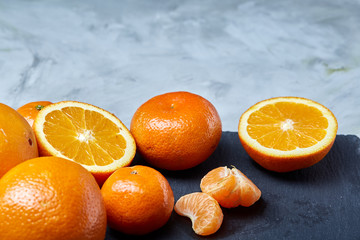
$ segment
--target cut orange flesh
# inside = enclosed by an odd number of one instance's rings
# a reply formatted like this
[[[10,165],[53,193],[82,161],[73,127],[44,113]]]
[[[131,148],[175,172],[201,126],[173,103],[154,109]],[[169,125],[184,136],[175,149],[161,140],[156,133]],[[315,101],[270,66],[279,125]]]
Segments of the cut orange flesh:
[[[234,167],[231,169],[226,167],[219,167],[212,170],[203,177],[200,184],[200,187],[203,192],[208,194],[218,201],[221,206],[227,208],[232,208],[240,206],[248,207],[254,204],[261,196],[261,192],[255,184],[249,179],[240,171]]]
[[[216,232],[220,227],[222,223],[223,219],[223,214],[221,209],[217,201],[212,197],[205,193],[201,193],[197,192],[182,196],[176,203],[174,209],[178,215],[189,217],[192,222],[192,228],[196,234],[204,236],[212,234]]]
[[[112,114],[104,110],[89,104],[71,101],[65,101],[53,104],[47,106],[40,111],[35,121],[34,126],[36,137],[40,143],[39,147],[41,155],[50,155],[65,158],[79,163],[93,174],[100,184],[113,172],[119,168],[130,164],[135,154],[136,148],[135,142],[131,134],[121,121]]]
[[[245,149],[254,160],[267,169],[280,172],[285,172],[307,167],[311,166],[319,161],[327,154],[334,142],[337,131],[337,123],[336,119],[330,110],[320,104],[308,99],[293,97],[280,97],[261,101],[250,108],[241,116],[238,129],[239,137]]]

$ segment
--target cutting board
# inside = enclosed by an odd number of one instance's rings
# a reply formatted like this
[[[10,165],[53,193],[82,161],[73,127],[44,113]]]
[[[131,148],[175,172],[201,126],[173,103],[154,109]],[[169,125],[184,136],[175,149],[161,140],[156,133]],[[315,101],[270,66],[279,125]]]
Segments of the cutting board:
[[[189,170],[177,171],[169,171],[159,170],[168,180],[174,192],[175,201],[185,194],[200,191],[200,180],[209,171],[217,167],[234,165],[252,180],[262,192],[260,200],[250,207],[239,207],[231,209],[223,208],[224,220],[220,230],[212,235],[205,237],[196,236],[191,227],[191,221],[187,218],[179,216],[174,212],[166,225],[153,233],[141,237],[127,236],[109,228],[105,240],[130,239],[239,239],[243,240],[268,239],[360,239],[360,139],[352,135],[338,135],[332,148],[326,157],[320,162],[309,168],[287,173],[276,173],[264,169],[252,160],[243,149],[236,132],[223,132],[220,143],[213,155],[203,163]],[[148,165],[141,156],[137,154],[132,165]]]

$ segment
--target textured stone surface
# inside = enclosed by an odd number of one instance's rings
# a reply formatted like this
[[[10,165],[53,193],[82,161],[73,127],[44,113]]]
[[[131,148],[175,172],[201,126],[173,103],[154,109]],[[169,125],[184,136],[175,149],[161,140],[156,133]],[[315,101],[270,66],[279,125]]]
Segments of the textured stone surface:
[[[129,127],[131,118],[138,106],[151,97],[169,91],[186,90],[202,95],[214,104],[221,116],[224,130],[236,131],[239,118],[246,109],[258,101],[271,97],[292,95],[310,98],[323,104],[333,111],[339,122],[339,133],[360,135],[360,96],[360,4],[359,0],[275,0],[271,1],[259,0],[192,1],[188,0],[157,1],[153,0],[133,1],[60,0],[8,1],[0,1],[0,101],[16,108],[29,101],[42,100],[77,100],[94,104],[113,112]]]

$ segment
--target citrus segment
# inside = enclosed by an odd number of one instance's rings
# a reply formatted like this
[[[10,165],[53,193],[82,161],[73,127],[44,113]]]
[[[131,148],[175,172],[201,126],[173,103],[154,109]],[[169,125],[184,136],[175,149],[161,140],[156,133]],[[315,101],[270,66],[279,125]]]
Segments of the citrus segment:
[[[290,171],[311,166],[322,159],[330,149],[335,139],[337,130],[337,123],[336,119],[330,110],[320,104],[308,99],[293,97],[279,97],[265,100],[256,104],[247,110],[241,117],[239,123],[239,137],[245,149],[251,157],[266,169],[282,172]]]
[[[204,236],[212,234],[216,232],[221,226],[223,219],[223,214],[221,209],[217,201],[212,197],[205,193],[201,193],[197,192],[182,196],[176,203],[174,208],[177,214],[184,216],[189,217],[192,222],[192,228],[196,234]]]
[[[35,133],[39,142],[39,147],[41,155],[51,155],[65,158],[77,162],[93,173],[98,182],[102,182],[113,172],[119,168],[130,164],[135,154],[136,148],[134,139],[128,130],[119,119],[110,113],[104,110],[89,104],[71,101],[64,101],[47,106],[40,111],[37,117],[34,125]]]
[[[242,206],[248,207],[254,204],[261,196],[261,192],[255,184],[249,179],[239,170],[234,167],[231,169],[226,167],[219,167],[208,172],[201,180],[200,187],[203,192],[208,194],[218,201],[222,207],[231,208]]]

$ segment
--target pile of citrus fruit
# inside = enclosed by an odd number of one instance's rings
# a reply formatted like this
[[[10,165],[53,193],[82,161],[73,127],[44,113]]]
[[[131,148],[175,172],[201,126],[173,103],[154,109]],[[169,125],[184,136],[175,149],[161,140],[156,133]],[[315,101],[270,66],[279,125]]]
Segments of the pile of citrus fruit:
[[[129,130],[114,114],[95,106],[81,102],[65,101],[54,103],[47,101],[29,103],[15,110],[4,104],[0,105],[0,239],[55,239],[80,240],[85,239],[104,240],[107,226],[126,234],[143,235],[165,226],[173,211],[191,219],[194,232],[200,235],[213,234],[221,227],[224,215],[221,208],[249,207],[261,198],[261,190],[238,169],[221,166],[210,171],[199,181],[201,192],[190,193],[178,199],[175,204],[173,191],[165,177],[152,167],[174,171],[192,168],[204,162],[214,152],[220,141],[222,130],[221,120],[214,106],[201,96],[187,92],[171,92],[154,97],[139,107],[133,116]],[[238,130],[239,138],[244,148],[251,158],[270,171],[287,172],[309,167],[323,159],[333,145],[337,130],[337,122],[330,110],[318,103],[307,99],[294,97],[279,97],[262,101],[249,108],[240,118]],[[130,166],[137,150],[151,166]]]

